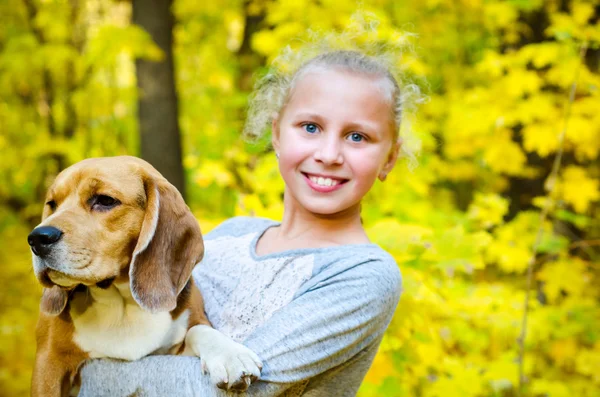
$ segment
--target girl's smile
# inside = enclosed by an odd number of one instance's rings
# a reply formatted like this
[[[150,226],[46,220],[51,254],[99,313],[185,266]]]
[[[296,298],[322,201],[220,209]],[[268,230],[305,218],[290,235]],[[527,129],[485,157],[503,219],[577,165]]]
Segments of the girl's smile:
[[[337,178],[333,176],[314,174],[304,173],[302,173],[306,179],[309,186],[314,190],[318,192],[325,193],[331,192],[341,188],[344,183],[347,182],[347,179],[343,179]]]

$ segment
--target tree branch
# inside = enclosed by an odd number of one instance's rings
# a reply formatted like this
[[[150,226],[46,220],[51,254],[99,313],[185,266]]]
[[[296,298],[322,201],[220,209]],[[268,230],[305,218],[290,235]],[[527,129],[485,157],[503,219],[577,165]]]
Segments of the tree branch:
[[[550,209],[550,199],[546,200],[539,217],[539,227],[533,247],[533,251],[528,261],[527,273],[526,290],[520,335],[518,339],[519,351],[519,382],[517,391],[517,395],[521,396],[525,382],[524,369],[524,364],[525,342],[527,334],[527,323],[529,311],[529,303],[531,288],[533,281],[533,269],[541,242],[543,235],[543,224],[547,217]],[[568,100],[565,106],[564,124],[559,136],[559,140],[557,154],[554,160],[552,169],[546,181],[546,189],[548,198],[550,198],[555,188],[559,170],[561,165],[564,149],[564,140],[566,133],[572,106],[575,96],[579,74],[581,67],[584,62],[587,49],[587,43],[583,43],[579,52],[580,63],[576,69]]]

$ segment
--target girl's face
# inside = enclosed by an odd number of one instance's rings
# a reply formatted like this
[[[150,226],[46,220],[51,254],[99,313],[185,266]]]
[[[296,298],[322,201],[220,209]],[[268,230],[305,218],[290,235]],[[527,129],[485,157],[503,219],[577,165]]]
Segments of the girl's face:
[[[286,197],[312,213],[322,215],[330,215],[351,211],[359,212],[360,201],[373,185],[377,177],[384,179],[395,163],[399,147],[395,140],[391,103],[383,88],[382,79],[345,71],[331,69],[326,71],[310,72],[298,81],[286,106],[273,122],[273,146],[279,157],[279,168],[286,185]]]

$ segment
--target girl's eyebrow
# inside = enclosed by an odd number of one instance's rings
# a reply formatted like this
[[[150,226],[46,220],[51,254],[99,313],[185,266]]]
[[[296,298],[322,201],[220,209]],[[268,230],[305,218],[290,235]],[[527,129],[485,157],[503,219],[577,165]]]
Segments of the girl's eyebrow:
[[[300,119],[315,120],[319,122],[325,121],[324,120],[324,118],[320,115],[316,113],[308,112],[300,112],[302,113],[297,113],[294,118],[296,119]]]
[[[369,123],[364,123],[352,122],[347,125],[348,128],[357,130],[361,132],[374,132],[378,130],[376,126],[372,125]]]

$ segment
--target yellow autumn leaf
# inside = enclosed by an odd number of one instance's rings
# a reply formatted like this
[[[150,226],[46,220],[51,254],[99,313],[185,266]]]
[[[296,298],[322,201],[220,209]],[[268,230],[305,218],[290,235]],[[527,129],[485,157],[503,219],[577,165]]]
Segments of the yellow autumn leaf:
[[[547,84],[551,84],[556,85],[564,89],[566,94],[568,88],[572,85],[575,78],[574,71],[578,68],[580,63],[578,58],[575,55],[570,57],[564,57],[561,62],[554,65],[549,70],[546,75]]]
[[[414,259],[419,252],[427,249],[428,244],[426,239],[433,234],[432,230],[424,226],[413,224],[402,224],[395,220],[387,218],[379,221],[367,229],[367,234],[372,237],[373,241],[394,255],[397,261],[401,262]]]
[[[600,200],[599,180],[589,176],[584,168],[575,166],[568,166],[562,173],[562,177],[557,187],[558,196],[573,206],[574,210],[579,213],[585,213],[588,209],[591,203]]]
[[[592,378],[596,384],[600,384],[600,373],[597,368],[600,368],[600,342],[597,342],[593,349],[589,350],[583,349],[577,354],[576,361],[576,368],[579,373],[592,377]]]
[[[531,392],[535,395],[542,395],[550,397],[573,397],[573,395],[567,386],[562,382],[543,379],[536,379],[532,381]]]
[[[365,381],[376,384],[381,384],[383,380],[395,374],[394,366],[388,354],[383,353],[379,352],[375,357],[374,360],[365,377]]]
[[[452,166],[448,166],[448,163],[441,163],[435,168],[441,177],[454,181],[458,181],[471,180],[475,179],[478,174],[480,167],[472,161],[462,161],[459,160],[452,162]]]
[[[467,214],[468,218],[482,225],[483,228],[488,229],[501,223],[503,223],[503,218],[508,210],[508,200],[496,194],[489,194],[477,193],[474,200],[469,206]]]
[[[538,43],[525,46],[519,50],[519,58],[521,58],[524,65],[531,61],[536,68],[541,68],[554,63],[560,62],[562,56],[565,50],[565,46],[561,43],[554,43],[546,42],[544,43]]]
[[[569,338],[569,339],[554,341],[550,346],[550,355],[554,361],[555,364],[563,368],[570,369],[574,366],[576,355],[577,357],[578,349],[577,344],[575,340]]]
[[[594,14],[594,5],[590,3],[582,2],[578,1],[574,1],[571,6],[571,11],[574,22],[580,25],[585,25],[588,21]]]
[[[236,207],[235,216],[260,216],[257,214],[264,213],[264,207],[259,198],[259,197],[253,194],[240,195],[241,196]]]
[[[568,128],[565,137],[567,148],[572,149],[575,153],[582,161],[595,159],[597,157],[600,150],[600,127],[598,124],[600,121],[599,117],[590,118],[573,115],[569,120]],[[600,108],[600,101],[596,100],[594,104],[598,108]]]
[[[206,187],[215,182],[218,186],[228,186],[233,182],[233,178],[229,171],[224,167],[223,163],[210,160],[204,160],[200,166],[196,169],[194,180],[200,187]]]
[[[540,78],[536,72],[519,69],[513,69],[507,76],[502,79],[502,83],[505,89],[505,93],[511,98],[519,98],[526,94],[531,94],[535,93],[540,89],[542,82]]]
[[[506,352],[500,357],[487,364],[484,374],[485,379],[490,383],[493,390],[500,392],[515,386],[518,382],[518,364],[516,356],[513,352]]]
[[[590,276],[586,271],[586,263],[579,259],[572,258],[568,260],[562,260],[552,263],[546,264],[543,269],[539,272],[537,276],[539,280],[543,281],[543,290],[550,302],[554,302],[565,293],[571,296],[581,296],[589,286],[591,280]]]
[[[261,31],[254,34],[252,38],[252,48],[259,53],[268,56],[276,52],[280,48],[282,44],[277,36],[273,32],[269,31]]]
[[[559,114],[558,109],[555,103],[555,98],[544,93],[533,95],[526,100],[519,104],[518,108],[516,110],[518,120],[525,125],[543,121],[547,125],[552,119],[554,114]],[[530,148],[529,151],[533,151]]]
[[[529,152],[537,152],[541,157],[545,157],[557,150],[559,141],[559,131],[558,126],[544,123],[535,123],[526,126],[523,130],[524,144],[524,148]]]
[[[538,214],[531,212],[521,212],[518,216],[509,223],[498,226],[493,232],[494,239],[490,243],[486,250],[486,256],[487,260],[498,264],[501,269],[508,273],[520,273],[527,269],[528,262],[531,256],[533,244],[535,239],[534,234],[539,226],[539,218]],[[546,231],[549,226],[545,223],[544,228]]]
[[[243,16],[236,12],[229,11],[225,11],[224,18],[224,24],[227,28],[227,47],[231,52],[239,50],[243,40],[244,32],[245,27],[244,24]]]
[[[523,272],[527,267],[528,261],[531,255],[530,250],[525,248],[511,245],[499,244],[492,242],[487,252],[489,260],[496,262],[504,271],[509,273],[516,272]]]
[[[485,15],[486,22],[490,24],[495,28],[504,28],[508,27],[518,18],[518,14],[517,10],[508,3],[500,2],[496,2],[494,3],[490,3],[483,8]]]
[[[197,219],[199,220],[201,231],[204,234],[208,233],[224,221],[227,219],[211,219],[199,216],[201,214],[195,214]]]
[[[227,73],[219,72],[215,71],[207,76],[206,79],[209,85],[218,88],[225,93],[231,92],[233,88],[234,83],[231,75]]]
[[[519,175],[523,169],[526,161],[525,155],[518,144],[512,141],[508,131],[502,130],[496,133],[493,139],[489,139],[489,144],[485,146],[483,158],[486,164],[496,173],[502,173],[510,175]]]
[[[476,397],[484,394],[485,389],[485,385],[482,381],[482,375],[480,369],[474,366],[457,365],[452,368],[451,376],[441,376],[433,382],[432,386],[423,395],[427,397]]]

